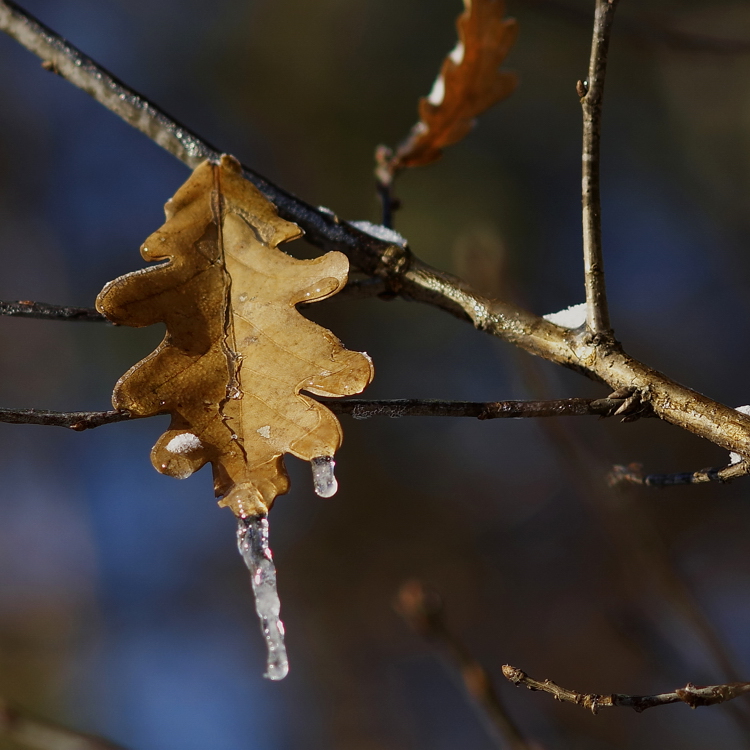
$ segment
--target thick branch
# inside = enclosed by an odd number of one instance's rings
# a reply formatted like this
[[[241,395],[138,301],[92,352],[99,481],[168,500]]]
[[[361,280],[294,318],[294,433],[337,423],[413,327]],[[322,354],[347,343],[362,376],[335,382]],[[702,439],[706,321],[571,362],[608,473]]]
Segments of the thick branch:
[[[750,418],[684,387],[627,355],[616,342],[608,341],[595,345],[592,339],[555,325],[507,302],[491,301],[477,294],[457,278],[434,269],[414,257],[406,247],[381,241],[357,230],[330,213],[316,209],[274,185],[246,167],[243,173],[276,204],[283,218],[297,222],[306,232],[309,240],[323,249],[339,249],[366,273],[384,279],[390,291],[411,299],[432,305],[471,322],[478,328],[532,353],[607,383],[614,391],[624,387],[636,390],[657,416],[731,451],[750,457]],[[8,0],[0,0],[0,27],[45,61],[59,74],[78,86],[189,165],[194,167],[205,158],[216,159],[219,152],[127,87],[87,57]]]
[[[720,704],[750,692],[750,682],[742,682],[700,687],[688,683],[684,688],[679,688],[673,692],[654,695],[636,696],[621,694],[586,694],[560,687],[550,680],[539,681],[529,677],[524,671],[505,664],[502,669],[505,677],[518,686],[524,685],[531,690],[549,693],[557,700],[573,703],[597,713],[598,709],[605,707],[628,707],[640,712],[652,707],[682,702],[693,708]]]
[[[409,581],[402,586],[398,593],[395,604],[396,610],[421,637],[440,648],[452,666],[458,670],[468,695],[478,710],[501,747],[509,746],[515,750],[530,750],[531,746],[525,739],[502,703],[486,670],[476,661],[463,644],[447,627],[444,620],[442,602],[434,592],[427,591],[420,581]]]
[[[96,322],[108,322],[106,317],[93,308],[70,307],[30,301],[0,301],[0,316],[36,318],[37,319]]]
[[[6,702],[4,698],[0,698],[0,746],[5,747],[7,742],[38,750],[123,750],[121,746],[95,736],[80,733],[50,722],[33,717]]]
[[[588,329],[595,334],[609,334],[611,330],[606,293],[601,236],[600,163],[601,116],[610,32],[618,0],[597,0],[588,77],[588,81],[578,86],[583,112],[582,188],[583,228],[583,247]]]

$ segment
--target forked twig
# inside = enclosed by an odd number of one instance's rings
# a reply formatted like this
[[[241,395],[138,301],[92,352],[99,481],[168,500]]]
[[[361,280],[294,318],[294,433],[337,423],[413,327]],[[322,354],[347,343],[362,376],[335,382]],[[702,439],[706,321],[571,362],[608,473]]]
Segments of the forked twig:
[[[549,680],[540,681],[530,677],[520,669],[505,664],[502,668],[504,676],[517,686],[524,686],[531,690],[545,692],[552,695],[556,700],[575,704],[591,710],[595,715],[600,708],[617,707],[628,707],[640,712],[653,707],[683,702],[692,708],[720,704],[750,692],[750,682],[739,682],[708,686],[695,686],[690,683],[672,692],[653,695],[599,694],[587,694],[564,688]]]
[[[468,696],[479,711],[500,747],[510,746],[514,750],[531,750],[532,746],[525,739],[502,703],[485,669],[476,661],[463,644],[447,627],[444,620],[442,602],[435,592],[428,591],[421,582],[413,580],[405,583],[398,592],[395,605],[397,611],[417,634],[438,647],[446,656],[450,664],[458,670]]]
[[[581,100],[583,115],[582,184],[583,247],[588,329],[595,334],[610,334],[611,330],[605,284],[601,232],[600,169],[601,114],[610,35],[615,11],[618,0],[597,0],[588,77],[587,81],[578,83],[577,89]]]

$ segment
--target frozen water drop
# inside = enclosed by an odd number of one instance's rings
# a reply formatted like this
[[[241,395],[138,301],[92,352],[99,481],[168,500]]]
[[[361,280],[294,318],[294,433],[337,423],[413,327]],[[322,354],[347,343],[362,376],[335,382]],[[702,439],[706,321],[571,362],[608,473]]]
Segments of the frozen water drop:
[[[288,673],[289,667],[284,641],[284,627],[280,617],[280,602],[277,590],[276,571],[268,541],[269,533],[267,516],[253,516],[238,520],[237,536],[238,548],[251,575],[251,583],[255,599],[256,609],[267,648],[267,668],[264,677],[275,681],[283,679]]]
[[[331,497],[337,492],[338,484],[334,474],[335,461],[332,456],[313,457],[311,464],[314,487],[316,494],[325,498]]]

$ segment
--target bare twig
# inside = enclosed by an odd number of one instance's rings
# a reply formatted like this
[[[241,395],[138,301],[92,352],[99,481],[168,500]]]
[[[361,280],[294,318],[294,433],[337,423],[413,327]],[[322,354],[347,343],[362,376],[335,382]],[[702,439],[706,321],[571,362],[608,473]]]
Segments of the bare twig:
[[[703,469],[698,471],[667,474],[656,474],[644,475],[642,465],[637,463],[626,465],[615,465],[608,476],[608,483],[612,486],[624,484],[629,484],[660,488],[672,486],[713,482],[725,483],[750,474],[750,463],[744,461],[719,467]]]
[[[356,420],[379,416],[392,417],[467,417],[480,419],[576,416],[596,416],[605,417],[614,415],[623,403],[623,399],[585,399],[573,398],[547,401],[507,401],[485,402],[449,401],[426,399],[365,400],[361,399],[318,399],[335,414],[353,416]],[[0,422],[64,427],[80,431],[135,418],[128,411],[62,412],[34,409],[18,409],[0,408]]]
[[[14,409],[0,408],[0,422],[37,425],[58,426],[80,431],[127,420],[133,418],[128,411],[74,412],[61,412],[33,409]]]
[[[70,307],[31,301],[0,301],[0,316],[22,317],[53,320],[96,322],[108,322],[106,317],[93,308]]]
[[[486,402],[450,401],[415,399],[377,400],[348,399],[344,400],[320,400],[336,414],[351,414],[356,419],[364,419],[375,416],[402,417],[410,416],[449,417],[473,417],[481,420],[501,418],[526,418],[576,416],[597,416],[604,417],[613,416],[626,400],[609,398],[599,399],[570,398],[566,399],[539,401],[508,401]]]
[[[458,670],[468,695],[484,720],[493,737],[501,748],[509,746],[515,750],[531,750],[531,746],[525,739],[502,703],[487,672],[471,655],[463,644],[447,627],[444,620],[442,602],[434,592],[427,591],[421,582],[413,580],[403,584],[397,595],[395,607],[417,634],[440,648],[446,656],[450,664]]]
[[[610,32],[618,0],[596,0],[596,9],[588,76],[588,81],[578,83],[577,90],[581,99],[583,114],[582,189],[583,225],[583,247],[588,329],[595,334],[610,334],[611,330],[606,294],[601,235],[600,171],[601,116]]]
[[[750,682],[739,682],[701,687],[690,684],[669,693],[642,696],[621,694],[586,694],[560,687],[550,680],[539,681],[530,677],[520,669],[505,664],[502,669],[505,677],[518,686],[524,686],[531,690],[549,693],[557,700],[579,705],[596,713],[600,708],[613,707],[628,707],[640,712],[652,707],[682,702],[694,708],[719,704],[733,699],[750,692]]]
[[[33,717],[20,709],[12,706],[4,699],[0,697],[0,746],[6,747],[6,742],[12,742],[33,750],[123,750],[122,746],[92,735],[83,734],[45,720]]]
[[[341,250],[365,273],[382,279],[390,292],[440,308],[524,350],[607,383],[613,389],[630,388],[649,404],[655,415],[731,451],[750,458],[750,418],[677,383],[626,354],[616,341],[600,340],[596,345],[587,337],[553,324],[512,304],[482,297],[459,279],[430,267],[412,254],[408,247],[379,240],[289,194],[246,166],[243,172],[276,206],[282,218],[298,223],[305,231],[309,241],[325,250]],[[186,129],[9,0],[0,0],[0,27],[35,54],[51,63],[53,69],[193,168],[204,159],[217,160],[220,152]]]

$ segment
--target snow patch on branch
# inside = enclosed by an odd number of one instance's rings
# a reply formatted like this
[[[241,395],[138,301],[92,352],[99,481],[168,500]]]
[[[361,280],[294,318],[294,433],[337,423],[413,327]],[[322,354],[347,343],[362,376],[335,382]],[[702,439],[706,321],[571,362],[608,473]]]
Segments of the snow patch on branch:
[[[735,465],[739,463],[744,460],[742,456],[735,452],[730,452],[730,465]],[[743,405],[735,408],[737,412],[750,416],[750,405]]]
[[[374,224],[368,221],[351,221],[349,224],[359,230],[371,236],[386,242],[406,246],[407,240],[399,233],[392,229],[382,225]]]
[[[556,325],[570,329],[575,329],[583,326],[586,322],[586,303],[584,302],[564,309],[558,312],[548,314],[543,316],[544,319]]]

